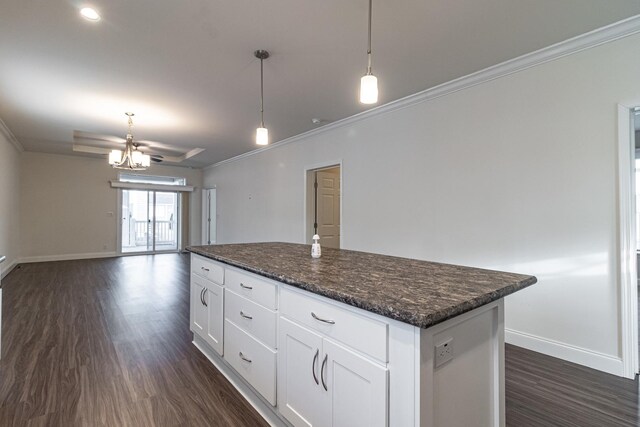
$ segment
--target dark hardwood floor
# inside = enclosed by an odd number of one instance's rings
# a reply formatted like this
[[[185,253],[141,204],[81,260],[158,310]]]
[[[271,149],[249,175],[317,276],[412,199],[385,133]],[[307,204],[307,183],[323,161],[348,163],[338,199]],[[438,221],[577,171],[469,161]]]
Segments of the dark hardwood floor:
[[[172,426],[183,425],[206,426],[267,426],[265,422],[234,388],[192,344],[189,328],[189,259],[187,255],[167,254],[106,259],[26,264],[10,273],[3,281],[2,358],[0,362],[0,426]]]
[[[189,328],[189,259],[187,255],[168,254],[107,259],[25,264],[8,275],[3,282],[2,357],[0,361],[0,426],[252,426],[266,426],[265,422],[228,382],[192,344]],[[511,427],[542,426],[592,427],[639,426],[638,381],[626,380],[516,347],[506,346],[506,379],[507,425]]]

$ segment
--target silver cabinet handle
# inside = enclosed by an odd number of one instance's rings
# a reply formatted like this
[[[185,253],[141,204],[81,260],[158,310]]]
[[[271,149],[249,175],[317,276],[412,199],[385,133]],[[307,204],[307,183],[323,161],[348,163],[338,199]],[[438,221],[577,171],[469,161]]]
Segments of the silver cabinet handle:
[[[242,310],[241,309],[240,314],[242,317],[250,320],[254,318],[253,317],[248,315],[244,314]]]
[[[313,359],[312,366],[312,372],[314,380],[315,381],[318,386],[320,384],[316,375],[315,366],[316,368],[316,362],[319,355],[319,350],[318,348]]]
[[[245,289],[252,290],[253,288],[253,287],[245,285],[244,286],[244,282],[243,284],[241,281],[240,286]]]
[[[211,271],[210,270],[210,269],[203,267],[201,267],[201,269],[207,272]]]
[[[205,306],[204,298],[203,300],[203,295],[205,288],[203,287],[200,294],[200,300],[203,306],[204,304]]]
[[[328,391],[328,389],[324,379],[324,370],[328,359],[328,355],[325,355],[325,357],[322,364],[321,371],[321,375],[320,375],[323,387],[326,390],[324,391]]]
[[[239,352],[239,357],[243,360],[249,363],[252,363],[252,360],[249,359],[244,356],[242,352]]]
[[[335,324],[335,321],[331,320],[324,319],[317,316],[315,313],[311,312],[311,316],[316,320],[326,323],[331,324]]]
[[[206,302],[205,297],[207,290],[205,287],[203,290],[203,305],[206,307],[208,307],[208,304]]]

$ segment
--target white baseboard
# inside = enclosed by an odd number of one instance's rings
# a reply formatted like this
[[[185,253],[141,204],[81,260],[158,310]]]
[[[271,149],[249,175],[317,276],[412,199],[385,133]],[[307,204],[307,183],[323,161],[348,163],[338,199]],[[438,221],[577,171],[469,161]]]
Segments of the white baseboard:
[[[605,354],[545,338],[509,329],[505,329],[505,342],[534,351],[608,373],[618,376],[623,376],[623,364],[621,358]]]
[[[4,279],[4,277],[8,275],[19,263],[18,260],[14,260],[14,261],[8,264],[2,265],[0,265],[1,269],[1,272],[0,279]]]
[[[18,263],[31,263],[40,262],[59,261],[74,260],[85,259],[106,258],[115,257],[119,255],[115,252],[99,252],[97,253],[66,254],[58,255],[50,255],[42,256],[24,257],[19,259]]]

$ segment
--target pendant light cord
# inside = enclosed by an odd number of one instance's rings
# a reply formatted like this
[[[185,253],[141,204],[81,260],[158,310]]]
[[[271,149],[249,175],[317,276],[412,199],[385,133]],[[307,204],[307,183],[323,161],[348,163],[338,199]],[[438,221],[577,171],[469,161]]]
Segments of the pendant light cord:
[[[372,28],[372,0],[369,0],[369,4],[368,27],[368,51],[367,49],[368,61],[367,74],[370,75],[372,74],[371,59],[371,51],[372,51],[371,47],[372,31],[371,26]]]
[[[264,107],[263,80],[263,60],[264,59],[260,58],[260,63],[261,93],[261,127],[264,128],[264,118],[263,120],[264,112]]]

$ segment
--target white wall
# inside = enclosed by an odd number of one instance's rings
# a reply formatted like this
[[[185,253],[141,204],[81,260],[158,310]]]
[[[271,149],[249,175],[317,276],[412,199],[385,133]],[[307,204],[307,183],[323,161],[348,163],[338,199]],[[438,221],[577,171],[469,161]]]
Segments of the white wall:
[[[2,132],[0,132],[0,255],[4,255],[7,257],[4,263],[0,264],[0,271],[3,275],[11,269],[18,259],[20,243],[19,222],[19,191],[20,187],[19,183],[20,171],[20,153],[13,144],[12,145]]]
[[[218,188],[218,243],[279,240],[303,242],[304,197],[303,172],[306,166],[343,159],[343,209],[342,228],[344,248],[519,272],[537,275],[539,283],[506,299],[506,318],[509,340],[614,373],[621,369],[616,247],[617,192],[616,147],[617,104],[640,105],[640,36],[635,35],[405,108],[372,116],[258,154],[206,169],[204,183]]]
[[[26,152],[22,156],[22,169],[20,191],[22,241],[21,256],[25,261],[55,259],[62,257],[82,257],[114,254],[116,250],[117,232],[117,190],[110,187],[109,181],[117,179],[119,170],[113,169],[104,159]],[[186,177],[189,185],[195,186],[197,190],[190,199],[190,243],[200,244],[202,171],[188,168],[153,165],[148,171],[142,172],[152,175],[175,176]]]

